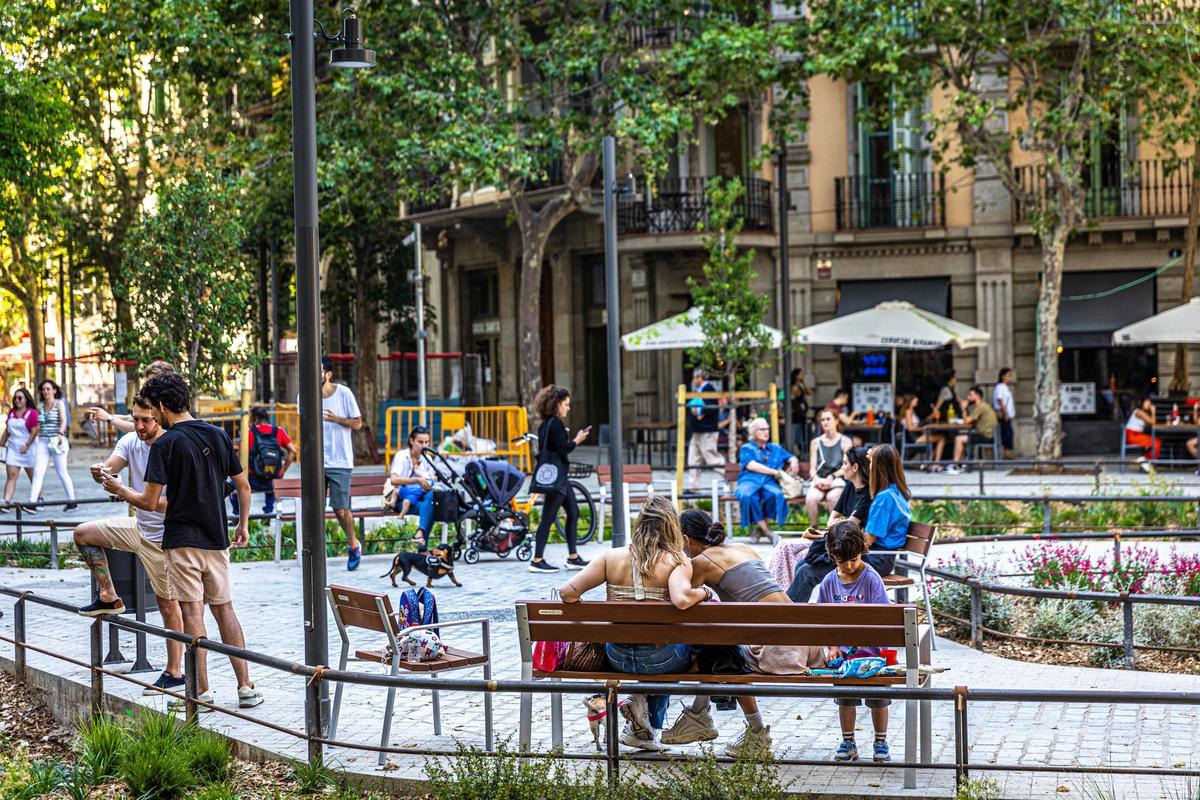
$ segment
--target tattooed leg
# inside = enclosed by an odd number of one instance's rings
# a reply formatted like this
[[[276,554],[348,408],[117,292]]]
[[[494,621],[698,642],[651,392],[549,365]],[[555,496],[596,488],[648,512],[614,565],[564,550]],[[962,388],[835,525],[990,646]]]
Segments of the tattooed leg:
[[[112,602],[118,598],[109,571],[109,566],[103,548],[94,542],[99,535],[98,530],[92,536],[87,535],[94,532],[85,530],[91,525],[81,525],[75,532],[75,541],[82,558],[87,565],[96,581],[99,591],[100,599],[106,602]]]

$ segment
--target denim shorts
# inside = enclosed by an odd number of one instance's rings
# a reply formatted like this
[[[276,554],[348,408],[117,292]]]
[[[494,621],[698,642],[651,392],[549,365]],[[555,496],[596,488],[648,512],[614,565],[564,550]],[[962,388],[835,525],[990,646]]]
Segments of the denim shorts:
[[[350,492],[353,470],[348,468],[328,468],[324,469],[325,482],[328,489],[331,508],[336,509],[351,509],[351,496]]]
[[[890,707],[892,700],[884,698],[871,698],[867,699],[857,698],[834,698],[835,705],[849,707],[857,707],[865,703],[867,707],[873,709]]]
[[[606,654],[614,670],[634,674],[660,674],[684,672],[690,668],[693,658],[693,649],[690,645],[680,644],[671,644],[659,646],[651,644],[630,645],[609,643],[605,647]]]

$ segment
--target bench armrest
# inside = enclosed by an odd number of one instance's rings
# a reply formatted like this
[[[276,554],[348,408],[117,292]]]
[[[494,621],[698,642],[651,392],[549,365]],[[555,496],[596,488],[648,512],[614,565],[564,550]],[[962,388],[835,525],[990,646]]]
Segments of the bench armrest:
[[[400,628],[397,635],[410,632],[443,628],[457,627],[474,624],[479,624],[485,628],[490,627],[491,618],[468,618],[470,619],[455,620],[447,622],[434,623],[423,625],[418,625]]]

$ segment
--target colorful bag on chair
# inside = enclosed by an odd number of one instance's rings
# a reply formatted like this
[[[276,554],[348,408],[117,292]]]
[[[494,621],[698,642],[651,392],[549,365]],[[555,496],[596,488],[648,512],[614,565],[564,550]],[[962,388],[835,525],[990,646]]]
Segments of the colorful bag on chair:
[[[400,597],[397,615],[397,620],[402,630],[416,625],[426,625],[435,624],[439,622],[435,596],[430,590],[424,587],[420,587],[405,590]],[[439,633],[438,629],[433,629],[435,633]]]
[[[558,670],[562,665],[565,659],[569,643],[537,641],[533,643],[533,668],[538,671],[551,672]]]

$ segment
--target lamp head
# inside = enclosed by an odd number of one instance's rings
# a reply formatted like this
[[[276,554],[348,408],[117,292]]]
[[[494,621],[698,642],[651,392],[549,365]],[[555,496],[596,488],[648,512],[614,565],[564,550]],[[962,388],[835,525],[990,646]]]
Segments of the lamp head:
[[[371,68],[375,66],[376,55],[374,50],[362,48],[362,23],[352,9],[345,9],[342,13],[342,29],[338,38],[343,47],[332,50],[330,57],[330,65],[334,67],[354,69]]]

